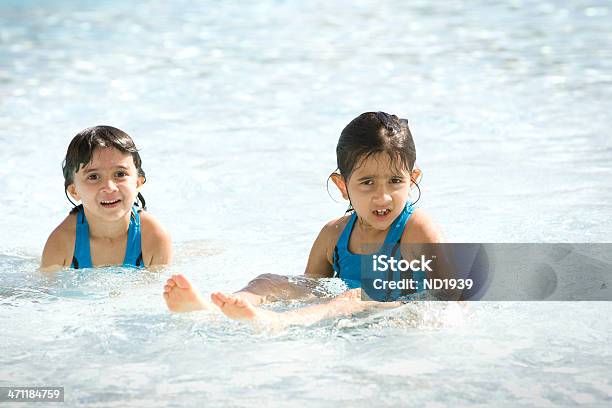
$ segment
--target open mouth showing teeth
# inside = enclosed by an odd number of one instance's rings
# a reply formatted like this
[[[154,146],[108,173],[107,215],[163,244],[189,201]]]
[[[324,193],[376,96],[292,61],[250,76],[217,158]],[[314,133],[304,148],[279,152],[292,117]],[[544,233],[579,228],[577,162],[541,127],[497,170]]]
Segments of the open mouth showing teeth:
[[[106,205],[112,205],[117,203],[121,201],[122,200],[117,199],[115,200],[105,200],[101,201],[101,203],[103,206]]]
[[[377,210],[373,211],[374,213],[375,214],[381,216],[387,215],[390,211],[389,209],[385,209],[383,210]]]

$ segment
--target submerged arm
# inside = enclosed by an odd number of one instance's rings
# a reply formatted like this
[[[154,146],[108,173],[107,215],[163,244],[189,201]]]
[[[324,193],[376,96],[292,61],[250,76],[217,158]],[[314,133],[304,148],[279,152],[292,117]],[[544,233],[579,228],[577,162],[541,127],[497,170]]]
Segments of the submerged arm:
[[[312,297],[317,284],[313,279],[333,276],[333,271],[331,254],[337,238],[334,238],[337,221],[332,221],[323,227],[312,246],[304,275],[305,279],[291,279],[287,276],[272,274],[266,274],[260,275],[251,281],[243,288],[235,294],[255,305],[278,300],[300,299]]]
[[[142,239],[142,253],[145,264],[150,270],[158,270],[166,266],[171,264],[173,256],[172,249],[172,243],[170,235],[161,224],[151,215],[145,211],[142,211],[140,217],[141,217]]]
[[[60,270],[65,267],[70,266],[71,259],[74,246],[74,225],[71,232],[70,228],[71,224],[71,220],[68,216],[49,236],[43,250],[41,261],[40,270],[43,272],[54,272]]]

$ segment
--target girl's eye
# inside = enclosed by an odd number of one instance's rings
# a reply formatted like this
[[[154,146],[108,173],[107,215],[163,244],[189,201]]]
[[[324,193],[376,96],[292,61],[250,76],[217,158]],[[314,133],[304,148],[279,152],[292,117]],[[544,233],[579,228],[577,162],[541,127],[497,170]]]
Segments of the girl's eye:
[[[363,185],[371,185],[373,184],[373,180],[369,179],[371,180],[365,180],[360,183]]]
[[[123,178],[121,177],[126,177],[127,175],[127,173],[122,171],[120,171],[116,173],[116,177]]]
[[[391,181],[391,183],[397,184],[398,183],[402,183],[403,181],[403,179],[401,178],[392,178]]]
[[[87,179],[90,180],[96,180],[98,179],[98,175],[96,174],[91,174],[87,176]]]

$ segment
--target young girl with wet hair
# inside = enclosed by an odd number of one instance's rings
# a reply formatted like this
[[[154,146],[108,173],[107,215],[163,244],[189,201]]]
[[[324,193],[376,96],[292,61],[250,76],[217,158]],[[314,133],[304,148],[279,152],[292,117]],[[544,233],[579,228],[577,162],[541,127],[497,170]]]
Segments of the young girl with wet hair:
[[[212,302],[231,318],[268,320],[273,319],[287,323],[308,323],[336,315],[356,312],[379,302],[360,302],[361,263],[364,256],[372,257],[370,248],[380,248],[382,242],[386,245],[420,243],[439,243],[442,239],[440,231],[422,210],[416,209],[411,198],[413,190],[417,191],[421,172],[415,165],[416,153],[414,142],[406,120],[383,112],[367,112],[352,120],[342,131],[336,150],[338,169],[330,177],[345,199],[349,201],[349,209],[345,215],[326,224],[313,244],[304,275],[309,278],[323,278],[338,277],[346,283],[348,291],[331,302],[282,313],[277,313],[255,307],[271,299],[288,298],[299,295],[300,289],[273,275],[263,275],[252,281],[247,287],[232,295],[216,292],[211,295]],[[204,301],[186,278],[181,275],[176,275],[167,281],[164,291],[164,297],[171,311],[188,311],[209,308],[209,303]]]
[[[65,195],[74,206],[69,214],[50,235],[44,248],[41,261],[41,270],[52,271],[66,267],[83,268],[112,265],[131,267],[145,267],[170,264],[172,256],[170,235],[146,210],[146,204],[140,190],[146,180],[139,153],[131,137],[119,129],[109,126],[96,126],[82,130],[72,139],[62,166],[65,183]],[[81,202],[76,205],[70,198]]]

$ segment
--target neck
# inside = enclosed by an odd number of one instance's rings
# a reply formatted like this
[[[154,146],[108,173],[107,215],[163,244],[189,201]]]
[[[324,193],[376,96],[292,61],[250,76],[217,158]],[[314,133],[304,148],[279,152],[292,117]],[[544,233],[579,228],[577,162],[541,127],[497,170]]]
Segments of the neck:
[[[356,226],[364,235],[373,239],[376,239],[383,234],[385,237],[389,230],[389,228],[382,230],[377,229],[368,224],[364,221],[357,215]]]
[[[99,239],[115,240],[124,238],[128,232],[130,221],[131,211],[127,213],[124,217],[115,221],[102,220],[93,215],[85,208],[85,216],[86,216],[89,228],[89,234],[90,238]]]

